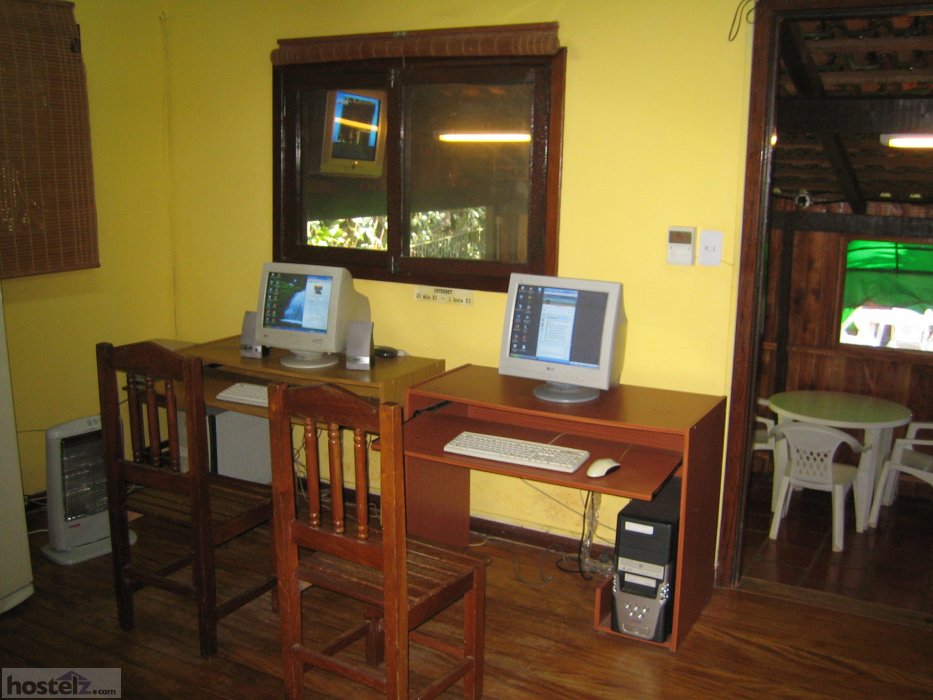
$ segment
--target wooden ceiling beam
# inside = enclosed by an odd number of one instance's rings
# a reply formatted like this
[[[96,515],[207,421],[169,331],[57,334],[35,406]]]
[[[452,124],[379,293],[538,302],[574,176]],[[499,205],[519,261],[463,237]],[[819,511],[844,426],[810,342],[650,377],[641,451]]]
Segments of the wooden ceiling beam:
[[[799,94],[807,98],[818,99],[824,98],[826,93],[817,68],[806,48],[799,26],[795,23],[784,23],[779,36],[781,56],[785,67]],[[815,132],[823,143],[823,147],[842,192],[855,214],[863,214],[867,209],[867,202],[859,185],[854,169],[837,132],[823,130]],[[781,128],[780,112],[777,116],[778,138],[780,138]]]
[[[773,227],[780,229],[791,229],[799,231],[809,231],[854,234],[878,238],[894,238],[929,239],[933,238],[933,219],[923,219],[889,216],[854,215],[844,216],[828,213],[793,211],[794,212],[776,211],[773,214]]]
[[[933,98],[855,98],[817,99],[784,97],[778,100],[776,115],[779,136],[782,131],[793,132],[853,134],[874,134],[902,132],[933,132]]]

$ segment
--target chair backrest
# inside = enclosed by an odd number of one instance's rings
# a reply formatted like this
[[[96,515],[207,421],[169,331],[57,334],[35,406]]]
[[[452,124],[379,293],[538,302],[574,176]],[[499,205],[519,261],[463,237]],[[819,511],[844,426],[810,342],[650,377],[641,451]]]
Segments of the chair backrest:
[[[401,406],[389,403],[380,405],[376,399],[358,396],[334,384],[287,388],[281,383],[269,386],[270,437],[272,456],[273,491],[276,519],[287,523],[292,541],[306,547],[383,571],[386,588],[393,588],[400,600],[406,597],[406,539]],[[300,426],[307,478],[307,520],[297,520],[295,506],[293,428]],[[372,528],[369,508],[370,484],[368,436],[379,435],[381,532]],[[330,482],[330,509],[325,508],[319,488],[322,473],[318,435],[319,428],[326,431],[327,474]],[[353,484],[345,477],[343,435],[352,436]],[[350,496],[356,505],[348,515],[346,505]],[[278,550],[277,556],[288,557],[288,553]],[[347,527],[350,516],[356,525]],[[281,523],[277,522],[276,531],[281,532]]]
[[[863,449],[861,444],[851,435],[835,428],[803,422],[794,422],[780,423],[774,430],[775,438],[787,440],[788,453],[789,475],[792,482],[817,485],[823,487],[830,486],[833,481],[832,464],[837,451],[841,444],[845,443],[858,453]]]
[[[914,421],[907,426],[906,438],[899,439],[895,441],[890,461],[903,466],[929,474],[933,479],[933,422],[924,422]],[[927,481],[931,480],[914,472],[914,475]]]
[[[209,508],[206,496],[209,467],[201,359],[194,357],[186,357],[154,342],[142,342],[116,347],[109,343],[100,343],[97,347],[98,378],[103,438],[107,467],[119,469],[123,480],[188,495],[204,492],[204,508]],[[125,400],[126,424],[121,416],[120,404]],[[183,412],[185,423],[180,423],[179,412]]]

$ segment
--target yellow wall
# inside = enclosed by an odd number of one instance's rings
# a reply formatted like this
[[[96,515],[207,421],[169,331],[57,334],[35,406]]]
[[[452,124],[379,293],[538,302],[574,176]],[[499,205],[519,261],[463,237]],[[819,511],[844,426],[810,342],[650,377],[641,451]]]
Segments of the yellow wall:
[[[725,395],[729,380],[741,206],[750,47],[747,27],[734,43],[727,40],[735,0],[625,0],[423,1],[221,0],[76,0],[89,84],[102,265],[99,270],[4,282],[3,289],[25,490],[44,489],[42,431],[57,422],[96,411],[93,346],[99,339],[121,341],[171,336],[197,341],[237,333],[244,309],[254,308],[260,263],[271,256],[271,52],[278,38],[491,24],[557,21],[568,53],[559,271],[564,275],[622,281],[629,325],[623,382]],[[371,299],[378,342],[446,360],[448,364],[495,364],[505,295],[475,292],[471,309],[415,301],[413,286],[362,280],[356,286]],[[575,535],[579,530],[580,495],[575,492],[536,488],[485,475],[474,475],[473,511],[481,516]],[[667,225],[721,229],[725,234],[724,263],[717,267],[676,267],[665,264]],[[618,508],[604,500],[604,514]]]
[[[45,489],[44,430],[61,422],[98,412],[94,344],[99,341],[127,342],[148,336],[174,336],[174,305],[172,251],[168,222],[167,153],[163,123],[165,104],[162,86],[163,62],[158,22],[160,2],[136,0],[132,3],[97,2],[81,3],[75,15],[81,27],[89,94],[101,265],[99,269],[9,280],[2,283],[15,412],[24,490],[31,494]]]

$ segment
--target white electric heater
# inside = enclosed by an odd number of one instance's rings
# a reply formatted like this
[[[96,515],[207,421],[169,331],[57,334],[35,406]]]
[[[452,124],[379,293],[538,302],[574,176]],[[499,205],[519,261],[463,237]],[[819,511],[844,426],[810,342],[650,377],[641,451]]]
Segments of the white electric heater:
[[[59,564],[71,565],[109,553],[111,549],[105,465],[104,466],[101,424],[99,416],[91,416],[73,420],[48,429],[46,433],[48,542],[41,550],[45,556]],[[131,533],[131,542],[135,540],[135,533]]]

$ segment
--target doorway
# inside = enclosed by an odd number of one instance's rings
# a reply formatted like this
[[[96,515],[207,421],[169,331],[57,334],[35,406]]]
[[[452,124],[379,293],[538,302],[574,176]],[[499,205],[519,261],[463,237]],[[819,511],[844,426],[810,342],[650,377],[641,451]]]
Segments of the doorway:
[[[747,163],[737,312],[730,414],[727,439],[717,585],[731,587],[739,585],[743,572],[743,545],[746,540],[746,527],[754,493],[751,451],[753,420],[757,408],[759,367],[763,324],[769,233],[772,220],[773,162],[770,143],[777,121],[777,86],[782,26],[794,19],[804,17],[831,17],[905,14],[905,4],[880,0],[851,0],[831,3],[800,0],[761,0],[755,14]],[[906,4],[910,13],[933,13],[933,6],[928,3]]]

